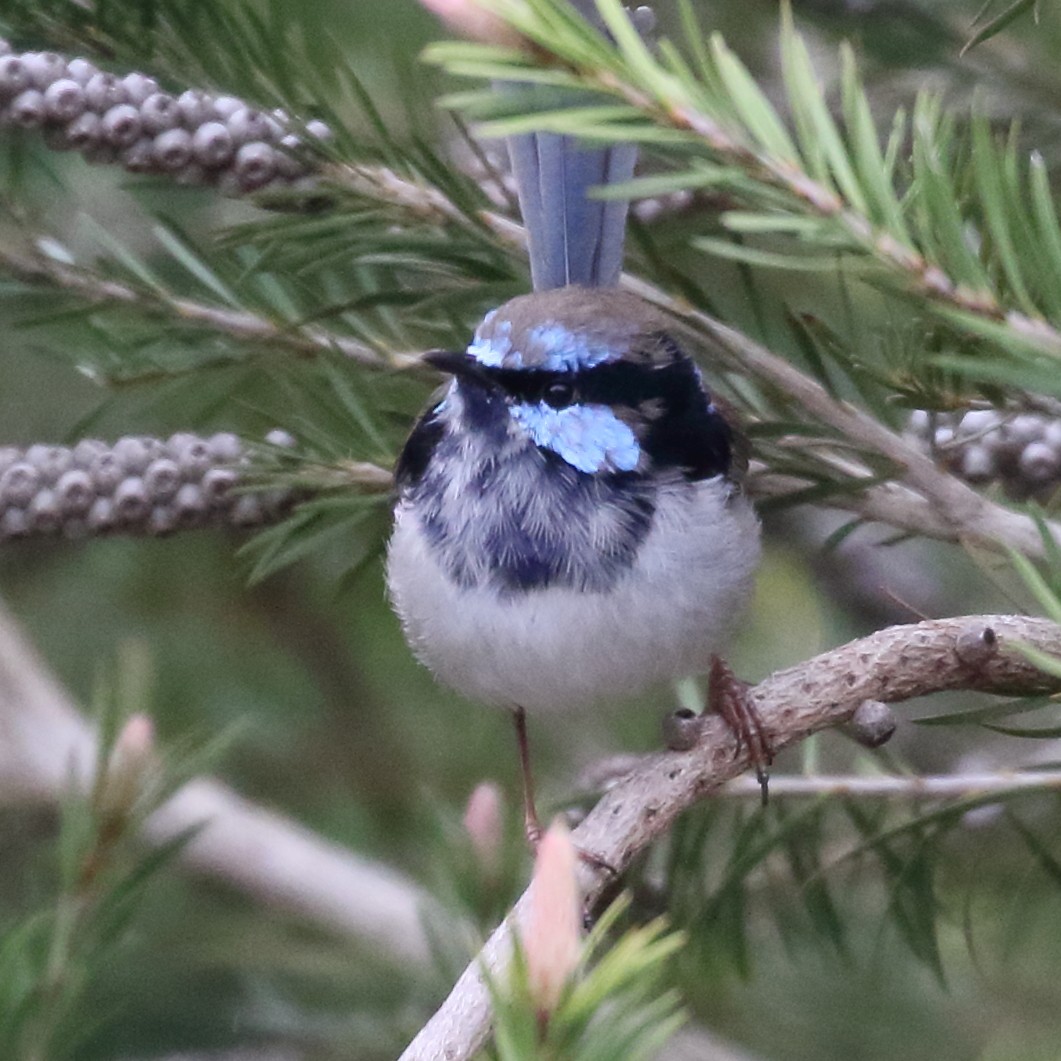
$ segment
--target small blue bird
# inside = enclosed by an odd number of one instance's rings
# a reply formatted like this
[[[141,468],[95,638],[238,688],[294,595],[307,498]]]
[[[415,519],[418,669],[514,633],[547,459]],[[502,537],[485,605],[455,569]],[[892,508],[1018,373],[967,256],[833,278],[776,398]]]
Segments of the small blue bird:
[[[528,837],[538,836],[527,748],[524,712],[573,711],[712,668],[749,599],[760,551],[758,519],[740,486],[746,467],[745,446],[731,414],[706,391],[699,370],[672,335],[668,319],[648,303],[619,289],[627,203],[587,198],[592,187],[630,179],[636,150],[630,144],[585,149],[567,137],[542,132],[513,138],[509,147],[528,234],[534,294],[519,296],[487,314],[464,352],[434,351],[424,360],[453,377],[444,394],[417,422],[398,461],[395,523],[386,561],[390,595],[413,651],[442,681],[467,697],[513,710],[519,737]],[[750,747],[760,773],[770,752],[756,718],[738,706],[729,721]],[[729,669],[715,665],[720,682]]]

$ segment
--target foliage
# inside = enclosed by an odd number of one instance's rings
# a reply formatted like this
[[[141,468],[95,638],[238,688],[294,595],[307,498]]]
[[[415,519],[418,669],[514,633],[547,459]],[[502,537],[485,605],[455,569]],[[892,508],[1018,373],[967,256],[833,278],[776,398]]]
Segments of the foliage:
[[[34,376],[76,373],[107,389],[76,412],[26,386],[51,415],[47,430],[72,436],[134,423],[143,431],[218,425],[253,438],[278,425],[296,437],[293,449],[259,446],[256,485],[294,486],[313,496],[289,520],[244,545],[239,590],[231,589],[231,546],[165,543],[163,553],[27,551],[0,567],[0,582],[77,684],[100,640],[117,637],[107,615],[132,609],[169,671],[159,718],[177,734],[254,711],[255,724],[229,770],[247,792],[278,802],[337,839],[419,872],[447,909],[485,933],[519,891],[521,847],[508,836],[503,869],[494,880],[481,875],[451,809],[509,750],[493,721],[437,692],[410,667],[371,566],[386,532],[386,495],[364,466],[388,467],[432,383],[414,355],[427,347],[459,348],[486,309],[525,288],[527,274],[513,212],[489,164],[468,173],[452,160],[480,148],[430,104],[443,74],[414,64],[413,52],[428,33],[409,5],[365,5],[401,46],[390,69],[379,35],[359,41],[349,21],[367,15],[327,2],[9,0],[0,21],[17,45],[83,54],[117,72],[148,71],[169,89],[216,88],[336,130],[308,187],[227,203],[212,192],[67,163],[34,136],[4,128],[0,309]],[[1061,395],[1061,232],[1055,203],[1057,88],[1046,63],[1005,67],[1000,46],[1036,56],[1037,41],[1024,36],[1035,4],[986,7],[971,31],[938,5],[909,5],[917,55],[887,45],[906,40],[893,22],[860,44],[849,21],[833,48],[828,17],[845,5],[786,7],[778,41],[746,5],[719,5],[735,23],[706,36],[691,3],[679,4],[657,46],[633,32],[617,0],[600,0],[613,44],[556,0],[496,0],[497,9],[535,45],[433,44],[429,59],[444,69],[448,103],[477,133],[550,128],[588,139],[631,138],[643,145],[642,176],[610,194],[662,197],[657,218],[635,222],[629,263],[634,282],[667,299],[749,421],[758,463],[790,485],[762,507],[831,501],[855,510],[833,539],[838,555],[858,546],[862,498],[875,486],[904,482],[904,465],[870,438],[825,422],[762,366],[744,364],[704,323],[709,315],[818,384],[833,408],[857,410],[897,440],[908,409],[1017,408]],[[1005,929],[1049,968],[1056,963],[1056,797],[1023,790],[888,804],[857,796],[775,801],[765,811],[723,800],[689,814],[627,882],[633,892],[593,933],[598,957],[549,1023],[546,1040],[518,985],[494,984],[500,1058],[647,1056],[676,1026],[679,1009],[778,1056],[944,1056],[990,1051],[997,1030],[982,1027],[977,990],[995,989],[1011,1020],[1027,999],[1007,999]],[[213,999],[188,988],[178,959],[161,947],[153,967],[186,1021],[179,1034],[163,1020],[145,1043],[114,1032],[126,1017],[104,1010],[92,1027],[93,982],[168,876],[169,851],[146,856],[129,845],[131,831],[192,765],[163,766],[116,832],[91,799],[70,797],[50,901],[28,915],[26,897],[3,895],[0,1042],[5,1057],[119,1057],[232,1042],[232,1027],[297,1045],[308,1057],[392,1056],[474,948],[467,936],[433,924],[439,969],[379,975],[363,957],[258,913],[235,912],[229,898],[185,885],[192,943],[231,977]],[[971,741],[1057,738],[1056,703],[961,701],[936,712],[894,753],[853,751],[848,743],[813,742],[802,761],[782,765],[815,774],[816,756],[863,776],[954,768]],[[853,593],[822,599],[809,581],[813,550],[788,530],[776,531],[754,645],[743,650],[749,674],[783,664],[785,646],[837,641],[867,624]],[[1023,585],[1041,611],[1058,616],[1052,504],[1009,508],[1044,526],[1046,575],[1012,554]],[[816,1013],[816,1026],[780,1043],[759,1017],[778,989],[789,1009]],[[971,565],[942,590],[947,608],[998,604]],[[606,742],[642,748],[654,740],[642,710],[621,714]],[[545,776],[573,773],[567,721],[546,737]],[[823,1004],[832,992],[877,976],[892,985],[891,1008],[866,989],[848,1009]],[[67,582],[71,598],[34,587],[34,575]],[[931,554],[926,583],[959,552]],[[1056,16],[1043,7],[1046,43],[1061,35]],[[870,4],[866,25],[904,5]],[[565,91],[583,92],[579,107],[563,106]],[[934,87],[909,91],[930,68]]]
[[[618,932],[629,902],[620,898],[603,914],[584,943],[583,967],[569,984],[553,1012],[543,1016],[537,1009],[529,986],[523,949],[517,942],[507,982],[490,982],[496,1015],[495,1050],[496,1061],[561,1061],[603,1061],[619,1057],[642,1061],[656,1055],[684,1019],[679,1010],[680,998],[674,990],[660,991],[660,982],[667,980],[666,967],[683,943],[680,934],[667,932],[663,923],[657,920]]]
[[[216,759],[217,747],[171,756],[168,762],[158,756],[150,740],[151,726],[144,712],[147,693],[148,662],[142,645],[128,644],[112,681],[101,684],[96,711],[101,738],[89,791],[81,790],[84,779],[71,772],[69,793],[60,810],[52,900],[6,933],[0,953],[0,1048],[6,1056],[32,1061],[56,1061],[77,1057],[103,1026],[123,1015],[103,1010],[88,1019],[94,978],[107,963],[124,961],[143,895],[194,834],[182,832],[149,853],[138,849],[136,835],[146,818],[188,779],[211,765]]]

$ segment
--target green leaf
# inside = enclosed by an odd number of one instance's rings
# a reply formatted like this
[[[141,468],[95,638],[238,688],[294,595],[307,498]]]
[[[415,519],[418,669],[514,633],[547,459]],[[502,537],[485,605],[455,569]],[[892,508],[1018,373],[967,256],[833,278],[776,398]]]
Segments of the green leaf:
[[[693,246],[715,256],[757,266],[806,272],[836,270],[836,257],[824,255],[792,255],[773,252],[713,237],[697,237],[691,241]]]
[[[977,30],[961,49],[959,56],[962,57],[973,48],[999,33],[1003,29],[1022,15],[1029,11],[1034,11],[1037,19],[1038,0],[1015,0],[1012,4]]]
[[[732,106],[750,133],[758,142],[762,149],[779,161],[797,164],[799,153],[776,111],[740,61],[730,50],[720,36],[716,34],[711,37],[711,50],[719,77],[729,95]]]
[[[1006,552],[1010,562],[1047,616],[1055,623],[1061,623],[1061,600],[1049,585],[1031,561],[1022,554],[1011,548],[1007,548]]]

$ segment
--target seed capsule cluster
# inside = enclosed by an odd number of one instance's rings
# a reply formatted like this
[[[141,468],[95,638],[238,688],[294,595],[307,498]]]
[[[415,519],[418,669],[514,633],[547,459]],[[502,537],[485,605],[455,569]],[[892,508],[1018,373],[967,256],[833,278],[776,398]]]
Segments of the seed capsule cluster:
[[[978,484],[999,483],[1010,498],[1047,500],[1061,485],[1061,419],[1045,414],[994,409],[977,409],[962,413],[931,413],[919,409],[910,416],[907,430],[952,471],[970,483]]]
[[[250,527],[276,520],[288,510],[296,498],[290,490],[248,493],[236,489],[249,459],[238,437],[227,432],[205,437],[182,432],[165,439],[131,435],[110,443],[86,438],[72,447],[34,444],[26,448],[0,447],[0,541],[31,535],[59,534],[71,538],[112,533],[163,535],[177,530],[214,525]],[[282,445],[285,439],[272,432],[266,441]]]
[[[133,172],[167,174],[187,184],[215,184],[228,194],[248,193],[270,186],[287,186],[308,174],[314,166],[306,147],[310,139],[325,140],[332,134],[327,125],[315,120],[297,128],[284,111],[261,112],[232,96],[215,96],[193,89],[176,96],[161,91],[156,80],[136,72],[122,77],[101,71],[85,58],[69,59],[51,52],[14,53],[7,41],[0,40],[0,124],[42,130],[51,148],[81,151],[89,161],[118,164]]]

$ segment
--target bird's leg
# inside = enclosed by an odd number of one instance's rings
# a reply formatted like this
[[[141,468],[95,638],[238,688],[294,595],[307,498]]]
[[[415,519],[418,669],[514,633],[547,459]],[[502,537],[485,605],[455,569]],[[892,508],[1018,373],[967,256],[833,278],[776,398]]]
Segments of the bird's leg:
[[[518,706],[513,709],[513,716],[516,732],[521,774],[525,837],[532,853],[536,854],[543,832],[536,808],[533,775],[531,768],[529,742],[526,727],[526,715],[524,709]],[[618,872],[606,859],[577,847],[576,852],[580,860],[613,878],[618,878]]]
[[[714,656],[711,664],[708,708],[720,716],[735,736],[737,741],[736,755],[743,747],[747,748],[761,788],[763,806],[768,802],[769,767],[772,762],[774,751],[757,710],[748,694],[748,685],[736,677],[727,663],[718,656]]]
[[[525,835],[532,852],[536,852],[543,830],[536,810],[533,775],[530,760],[529,744],[526,727],[526,716],[523,707],[515,707],[513,716],[516,732],[522,784],[522,793]]]

